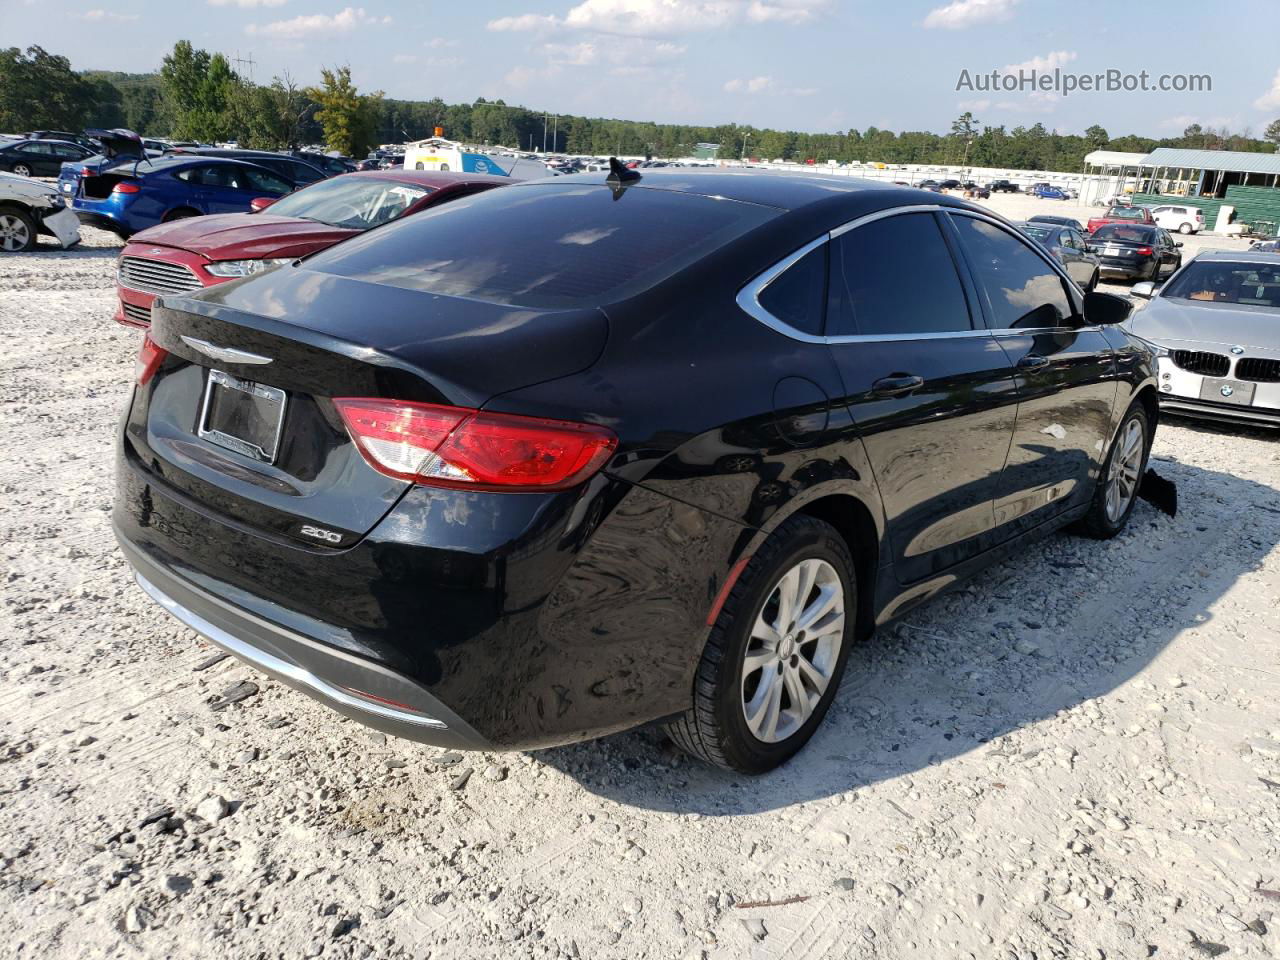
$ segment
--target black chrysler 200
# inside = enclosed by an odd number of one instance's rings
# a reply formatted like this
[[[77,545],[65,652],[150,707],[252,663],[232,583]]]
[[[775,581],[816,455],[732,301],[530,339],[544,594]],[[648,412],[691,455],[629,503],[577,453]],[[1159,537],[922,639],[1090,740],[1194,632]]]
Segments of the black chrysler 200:
[[[115,530],[143,589],[176,617],[229,651],[352,717],[394,734],[454,748],[529,749],[576,741],[660,720],[687,751],[728,769],[763,772],[788,758],[812,736],[834,697],[851,645],[882,623],[1067,522],[1099,538],[1118,533],[1131,513],[1158,417],[1152,354],[1118,328],[1128,302],[1076,288],[1059,266],[1009,224],[959,199],[847,179],[656,171],[517,183],[384,227],[294,264],[157,304],[120,437]]]

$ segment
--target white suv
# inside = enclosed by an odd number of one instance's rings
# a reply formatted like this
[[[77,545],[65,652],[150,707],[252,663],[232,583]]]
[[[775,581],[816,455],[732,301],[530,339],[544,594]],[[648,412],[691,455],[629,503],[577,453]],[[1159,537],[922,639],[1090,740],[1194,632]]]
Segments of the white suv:
[[[1170,231],[1175,231],[1185,234],[1193,234],[1203,229],[1205,224],[1203,211],[1197,207],[1170,205],[1165,205],[1152,208],[1153,215],[1158,226]]]

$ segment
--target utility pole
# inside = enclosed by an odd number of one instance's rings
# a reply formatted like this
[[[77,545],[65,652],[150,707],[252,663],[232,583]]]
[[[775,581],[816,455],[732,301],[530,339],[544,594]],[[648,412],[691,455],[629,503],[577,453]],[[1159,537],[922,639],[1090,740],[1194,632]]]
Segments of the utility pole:
[[[240,73],[243,66],[248,66],[248,80],[253,84],[253,67],[257,64],[252,58],[252,51],[249,52],[247,58],[240,58],[238,50],[232,60],[237,67],[237,72]]]
[[[742,154],[740,158],[741,161],[745,161],[747,142],[750,136],[750,132],[744,133],[743,141],[743,145]]]
[[[558,115],[553,115],[553,152],[558,152]]]
[[[542,146],[542,153],[545,155],[546,151],[547,129],[548,115],[544,113],[544,126]]]

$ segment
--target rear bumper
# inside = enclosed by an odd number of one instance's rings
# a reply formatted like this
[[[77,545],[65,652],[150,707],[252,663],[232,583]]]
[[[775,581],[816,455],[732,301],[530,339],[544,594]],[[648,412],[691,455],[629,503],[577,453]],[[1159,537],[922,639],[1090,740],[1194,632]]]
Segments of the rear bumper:
[[[107,230],[116,234],[122,238],[127,238],[133,231],[121,218],[113,214],[75,209],[75,213],[81,224]]]
[[[1103,259],[1099,263],[1099,271],[1101,277],[1140,278],[1149,278],[1152,273],[1151,263],[1136,264],[1110,261]]]
[[[342,549],[304,546],[246,524],[233,496],[209,494],[209,501],[195,501],[122,448],[117,459],[114,524],[122,550],[154,599],[185,623],[229,651],[363,723],[408,739],[460,748],[538,749],[602,736],[682,713],[692,701],[693,677],[706,635],[705,614],[741,543],[744,527],[604,474],[579,492],[509,495],[414,487],[360,541]],[[370,708],[374,705],[407,707],[411,715]]]
[[[456,749],[485,749],[492,746],[471,727],[412,680],[378,665],[324,646],[311,639],[252,614],[190,583],[153,560],[117,530],[116,537],[141,589],[176,619],[237,658],[364,724],[399,737]]]

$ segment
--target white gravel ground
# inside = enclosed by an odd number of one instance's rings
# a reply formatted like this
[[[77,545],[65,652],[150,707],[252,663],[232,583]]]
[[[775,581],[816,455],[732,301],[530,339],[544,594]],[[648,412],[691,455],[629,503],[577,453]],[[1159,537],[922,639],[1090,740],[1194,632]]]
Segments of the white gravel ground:
[[[127,391],[138,334],[110,323],[115,240],[91,230],[82,249],[0,259],[0,499],[4,592],[0,626],[0,940],[14,957],[240,957],[921,958],[1119,958],[1274,957],[1280,946],[1280,438],[1169,421],[1155,440],[1155,468],[1178,484],[1182,511],[1172,520],[1140,502],[1127,533],[1105,545],[1059,534],[856,649],[827,725],[796,762],[754,780],[714,771],[677,753],[653,730],[532,755],[453,755],[371,733],[230,659],[197,670],[213,650],[146,600],[130,580],[110,534],[112,433]],[[1032,210],[1089,211],[1021,198],[998,198],[990,205],[1020,218]],[[210,703],[243,681],[257,686],[246,699],[215,712]]]

